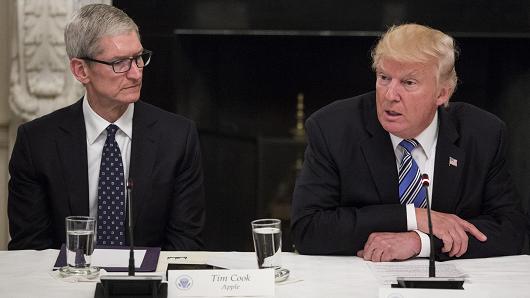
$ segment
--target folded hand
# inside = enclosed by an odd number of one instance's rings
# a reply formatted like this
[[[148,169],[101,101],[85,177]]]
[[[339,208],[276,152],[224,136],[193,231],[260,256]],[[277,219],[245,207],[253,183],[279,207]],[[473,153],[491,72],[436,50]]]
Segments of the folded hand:
[[[363,249],[357,252],[357,256],[362,258],[368,261],[381,262],[399,260],[405,260],[418,255],[421,249],[421,241],[417,233],[413,231],[409,232],[396,233],[384,232],[375,232],[370,235]]]

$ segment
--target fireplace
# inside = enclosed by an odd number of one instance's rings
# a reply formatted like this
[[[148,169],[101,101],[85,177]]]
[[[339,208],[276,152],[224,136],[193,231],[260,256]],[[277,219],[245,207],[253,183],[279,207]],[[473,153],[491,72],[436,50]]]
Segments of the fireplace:
[[[530,95],[530,60],[525,58],[530,51],[530,8],[517,1],[498,3],[491,1],[479,9],[457,0],[434,4],[410,4],[414,1],[374,1],[371,5],[337,1],[323,3],[312,1],[113,1],[139,23],[144,46],[154,52],[151,66],[145,69],[143,99],[167,110],[181,114],[197,122],[203,154],[207,208],[207,222],[204,236],[208,250],[252,250],[250,220],[272,216],[284,219],[284,250],[290,250],[288,219],[290,195],[305,144],[303,139],[293,137],[292,128],[296,126],[297,96],[303,94],[305,116],[333,101],[373,90],[374,76],[370,68],[370,50],[380,34],[389,24],[413,21],[431,25],[454,35],[462,52],[456,67],[461,81],[452,100],[468,102],[488,110],[506,121],[511,135],[509,161],[526,209],[530,198],[530,162],[526,156],[530,149],[529,129]]]

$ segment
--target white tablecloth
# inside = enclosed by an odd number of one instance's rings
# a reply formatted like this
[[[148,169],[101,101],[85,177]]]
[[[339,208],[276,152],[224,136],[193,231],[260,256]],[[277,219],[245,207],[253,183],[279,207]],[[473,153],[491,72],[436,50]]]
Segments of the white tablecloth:
[[[304,256],[285,252],[282,257],[284,266],[291,271],[291,275],[287,283],[276,284],[276,297],[294,298],[329,297],[337,298],[344,297],[378,297],[378,288],[384,285],[379,284],[366,262],[356,257],[328,256]],[[85,282],[69,283],[54,278],[50,272],[58,253],[57,249],[43,251],[0,251],[0,297],[55,297],[93,297],[95,286],[94,282]],[[465,288],[477,287],[489,291],[491,297],[530,297],[530,255],[508,257],[449,261],[455,264],[457,268],[466,274]],[[165,274],[165,260],[168,255],[187,255],[199,261],[218,256],[228,256],[250,262],[254,259],[254,254],[245,252],[216,253],[208,252],[163,252],[160,257],[158,270],[161,274]]]

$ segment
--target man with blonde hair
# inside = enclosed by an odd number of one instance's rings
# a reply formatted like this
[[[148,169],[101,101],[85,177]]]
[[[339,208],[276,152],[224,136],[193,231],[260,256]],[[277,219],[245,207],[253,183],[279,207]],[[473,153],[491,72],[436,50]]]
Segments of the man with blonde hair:
[[[448,103],[457,83],[455,64],[456,51],[453,38],[438,30],[415,24],[407,24],[392,27],[383,35],[372,52],[373,66],[376,76],[376,87],[374,92],[335,102],[314,113],[306,122],[308,141],[303,169],[297,180],[292,205],[292,231],[297,251],[307,254],[337,254],[356,255],[370,261],[390,261],[429,256],[430,251],[426,210],[427,199],[431,202],[436,259],[488,257],[517,254],[521,252],[526,224],[506,164],[506,134],[504,122],[491,114],[465,103]],[[425,173],[430,177],[430,188],[423,187],[419,177]]]
[[[10,174],[8,206],[11,239],[8,249],[38,249],[59,248],[65,241],[65,217],[79,215],[91,216],[97,219],[96,242],[103,246],[127,246],[126,203],[126,184],[130,184],[134,224],[134,241],[137,246],[155,246],[167,250],[197,250],[203,247],[200,235],[204,222],[203,179],[198,135],[193,122],[180,116],[159,109],[140,100],[143,72],[150,62],[151,52],[143,48],[137,26],[131,18],[118,8],[103,4],[91,4],[81,8],[65,28],[65,41],[72,74],[85,87],[85,95],[74,104],[20,126],[9,166]]]

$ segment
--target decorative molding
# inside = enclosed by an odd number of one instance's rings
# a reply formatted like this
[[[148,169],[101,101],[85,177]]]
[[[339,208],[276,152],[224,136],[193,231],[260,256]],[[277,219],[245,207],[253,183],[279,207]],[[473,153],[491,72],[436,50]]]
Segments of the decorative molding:
[[[15,6],[15,12],[11,44],[12,44],[9,103],[13,112],[25,120],[30,120],[72,103],[83,95],[82,85],[78,83],[70,73],[69,64],[65,49],[64,38],[64,29],[72,14],[78,8],[89,3],[110,3],[110,1],[80,0],[76,1],[70,0],[17,0]]]

